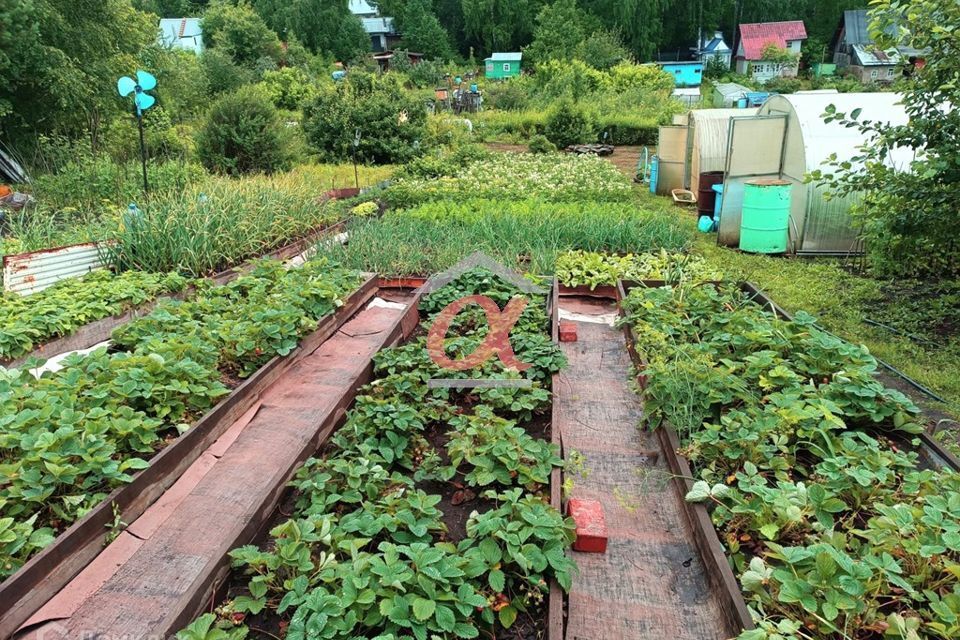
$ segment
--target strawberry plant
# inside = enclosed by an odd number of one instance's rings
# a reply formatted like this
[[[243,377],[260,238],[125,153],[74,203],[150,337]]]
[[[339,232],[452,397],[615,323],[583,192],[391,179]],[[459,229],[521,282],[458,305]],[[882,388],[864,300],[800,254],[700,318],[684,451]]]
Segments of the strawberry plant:
[[[287,353],[318,319],[342,305],[342,298],[362,281],[359,273],[333,268],[322,260],[289,271],[278,263],[265,262],[224,288],[201,284],[192,300],[163,302],[155,311],[114,331],[114,350],[99,349],[87,354],[67,356],[61,369],[35,378],[26,370],[0,370],[0,516],[0,577],[7,577],[117,487],[131,481],[134,473],[149,466],[149,458],[165,445],[166,439],[186,430],[230,391],[221,381],[224,373],[247,375],[272,356]],[[263,309],[279,309],[281,317]]]
[[[915,639],[957,637],[960,627],[960,473],[924,467],[909,436],[919,431],[917,408],[901,392],[885,388],[874,376],[876,362],[866,350],[819,331],[810,317],[799,313],[794,322],[784,322],[748,300],[735,286],[723,285],[718,288],[682,286],[632,290],[624,304],[635,343],[645,360],[647,407],[652,424],[683,421],[679,434],[696,476],[687,500],[707,503],[758,627],[741,635],[742,640],[773,638]],[[690,399],[696,410],[684,411],[684,400]]]
[[[507,487],[518,485],[534,492],[538,487],[548,485],[550,473],[553,467],[563,465],[556,446],[534,438],[512,421],[498,417],[488,408],[480,406],[474,415],[458,415],[449,422],[453,434],[447,447],[452,463],[442,471],[442,476],[449,479],[454,477],[463,464],[470,468],[463,477],[470,486],[484,487],[495,483]]]
[[[12,359],[24,355],[45,342],[57,337],[69,335],[85,324],[127,311],[163,294],[183,291],[189,283],[187,279],[174,273],[148,273],[137,271],[127,271],[116,275],[105,269],[77,278],[69,278],[39,292],[25,297],[11,292],[0,295],[0,359]]]
[[[374,359],[377,378],[361,389],[345,423],[317,457],[306,461],[291,484],[297,495],[290,518],[273,529],[266,546],[245,546],[232,552],[234,566],[248,577],[247,588],[219,609],[225,618],[230,612],[280,616],[288,623],[287,639],[413,638],[417,640],[475,638],[513,625],[524,610],[534,617],[554,576],[567,589],[574,564],[564,553],[573,540],[572,523],[549,505],[546,490],[553,467],[563,464],[555,447],[530,435],[521,425],[548,406],[549,393],[543,386],[564,361],[554,344],[533,339],[547,330],[542,300],[532,298],[526,320],[515,327],[511,339],[522,335],[543,360],[522,374],[493,363],[462,376],[525,378],[533,383],[526,389],[449,390],[428,388],[428,379],[454,374],[439,369],[428,356],[422,339],[383,351]],[[463,484],[452,479],[462,467],[468,484],[499,487],[482,498],[495,504],[493,510],[469,516],[465,536],[455,544],[445,520],[443,496],[427,491],[445,483],[465,493]],[[422,311],[430,314],[466,291],[492,295],[502,304],[521,292],[486,272],[469,272],[426,300]],[[486,327],[466,318],[450,330],[449,349],[470,349]]]

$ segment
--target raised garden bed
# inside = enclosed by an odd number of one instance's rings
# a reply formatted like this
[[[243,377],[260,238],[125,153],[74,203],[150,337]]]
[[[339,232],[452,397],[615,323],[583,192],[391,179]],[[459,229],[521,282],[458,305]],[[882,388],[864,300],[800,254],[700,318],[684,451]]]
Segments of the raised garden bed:
[[[818,450],[813,441],[820,441],[815,433],[780,454],[744,462],[737,457],[737,445],[732,441],[721,458],[711,457],[709,439],[690,440],[699,430],[688,424],[688,439],[683,440],[668,421],[662,379],[650,412],[660,421],[658,433],[678,490],[687,498],[687,515],[711,581],[725,600],[731,621],[745,631],[743,638],[767,638],[767,633],[800,634],[804,637],[880,638],[885,630],[902,626],[923,631],[918,637],[952,637],[957,631],[952,611],[960,604],[956,591],[956,576],[920,592],[911,582],[935,581],[934,568],[956,551],[948,533],[958,520],[957,507],[947,507],[947,499],[931,493],[929,483],[923,493],[906,490],[902,499],[909,505],[926,502],[925,511],[915,507],[930,535],[935,527],[926,520],[942,501],[944,508],[955,513],[941,515],[944,531],[928,539],[920,532],[906,533],[906,521],[898,523],[903,533],[893,538],[876,537],[886,521],[909,507],[897,506],[896,493],[884,494],[891,482],[882,471],[875,479],[857,478],[854,483],[841,474],[838,480],[829,474],[836,456],[820,449],[823,460],[812,454],[797,455],[799,450]],[[863,446],[890,463],[889,473],[908,474],[911,469],[943,469],[944,491],[955,486],[960,463],[917,426],[907,434],[895,430],[910,423],[910,400],[890,390],[881,392],[869,382],[854,398],[878,397],[872,420],[859,414],[855,399],[846,411],[833,409],[853,425],[844,430],[831,419],[821,428],[840,435],[823,436],[850,456],[851,472],[867,473],[871,465],[855,462]],[[849,528],[849,503],[859,490],[875,496],[852,511],[863,546],[854,551],[841,542],[831,545],[823,532],[804,523],[832,524],[838,519]],[[844,407],[845,379],[860,380],[854,359],[845,369],[825,371],[809,383],[809,392],[834,381],[840,386],[826,392]],[[750,412],[751,403],[741,399],[731,405],[718,390],[718,399],[707,407],[706,423],[719,423],[738,411]],[[672,339],[682,347],[685,328],[677,328],[675,337],[666,339],[662,350],[654,346],[660,340],[650,331],[671,331],[655,324],[643,329],[646,342],[660,363],[673,347]],[[740,286],[745,304],[756,303],[782,321],[792,319],[752,284]],[[736,324],[734,302],[714,313],[730,313],[727,342],[740,344],[752,330]],[[652,371],[643,350],[637,350],[632,328],[625,325],[626,340],[639,373]],[[856,349],[825,338],[821,347],[836,358],[864,358]],[[777,382],[763,390],[764,401],[786,413],[795,403],[780,404],[789,396],[778,396]],[[696,349],[684,353],[685,379],[699,381]],[[792,490],[795,473],[808,482],[803,495],[816,502],[798,502]],[[771,495],[799,509],[784,522]],[[688,303],[696,305],[687,318],[693,328],[700,322],[714,326],[696,314],[706,309],[702,302]],[[622,304],[635,285],[620,283],[619,290],[622,314],[628,316]],[[748,592],[751,606],[762,614],[757,630],[743,594]],[[853,593],[864,580],[876,581],[876,586],[858,596]],[[914,558],[928,558],[929,568],[917,575]],[[799,459],[776,472],[776,462],[781,456]],[[745,417],[739,422],[723,423],[725,430],[746,428]],[[737,435],[747,452],[753,445],[749,435]],[[753,518],[761,520],[766,513],[767,524],[754,531]],[[650,313],[655,316],[664,302],[651,301]],[[852,636],[836,631],[841,618]],[[902,571],[880,561],[882,556],[890,558]],[[747,354],[765,353],[762,346],[747,349]],[[934,602],[921,616],[923,599]],[[911,535],[927,540],[911,547]],[[783,371],[767,371],[769,377],[788,375]],[[759,406],[753,420],[762,419],[764,409]],[[808,362],[817,367],[817,355],[810,353]],[[772,487],[767,477],[777,475],[777,488]],[[692,451],[697,458],[693,465],[685,454]],[[720,529],[726,530],[726,545],[721,544]],[[737,356],[720,368],[735,367]],[[638,283],[651,289],[664,283]],[[652,379],[640,380],[641,386],[652,384]],[[714,476],[714,469],[722,469],[723,477]],[[711,392],[705,387],[699,393],[707,397]],[[811,476],[807,469],[813,467],[819,475]],[[799,530],[794,538],[789,535],[793,527]],[[752,506],[741,512],[741,502]],[[738,582],[732,564],[742,576]],[[897,406],[904,407],[885,418]],[[816,567],[808,566],[815,557]],[[910,601],[919,602],[913,610]],[[784,413],[778,423],[788,419]]]
[[[318,311],[330,304],[335,311],[323,315],[302,338],[297,347],[297,330],[289,327],[274,335],[277,342],[264,348],[280,354],[270,358],[264,354],[246,359],[238,353],[221,357],[220,366],[225,384],[213,397],[228,393],[198,419],[181,435],[156,441],[153,448],[160,450],[150,459],[131,466],[122,456],[116,461],[132,473],[117,487],[61,532],[54,541],[33,556],[21,567],[0,584],[0,638],[9,635],[97,555],[117,521],[131,522],[179,478],[185,469],[258,399],[259,394],[287,369],[329,337],[375,294],[376,277],[353,274],[355,281],[343,297],[326,302],[334,289],[300,288],[303,303]],[[178,326],[190,324],[161,308],[157,317],[150,316],[125,327],[126,335],[122,340],[158,345],[165,341],[175,345],[179,339]],[[258,271],[235,284],[239,290],[259,287]],[[248,327],[251,339],[259,329],[255,319]],[[205,390],[197,386],[196,393],[214,391],[214,385]],[[96,487],[110,486],[105,479]],[[156,335],[140,338],[137,333],[150,334]],[[272,329],[264,336],[273,339]],[[140,420],[136,413],[129,420]],[[241,327],[235,328],[239,340]],[[188,304],[203,304],[201,299]]]
[[[169,291],[158,295],[141,303],[132,305],[114,304],[109,307],[129,307],[120,312],[111,314],[77,326],[69,326],[60,337],[45,340],[27,352],[4,358],[0,356],[0,367],[12,368],[21,367],[29,360],[35,358],[46,359],[69,352],[86,349],[109,339],[114,329],[151,313],[160,301],[166,299],[184,299],[193,294],[195,288],[191,281],[181,278],[183,282]],[[246,261],[243,265],[223,271],[208,278],[213,283],[223,285],[252,270],[257,261],[262,259],[287,260],[305,252],[323,237],[342,232],[345,226],[342,222],[321,229],[255,260]],[[142,294],[138,296],[129,295],[129,299],[144,298]],[[43,296],[49,292],[42,291],[32,296]],[[142,274],[141,278],[151,278],[153,274]],[[112,310],[103,305],[106,313]],[[103,275],[94,275],[100,280]]]
[[[268,534],[258,544],[233,551],[235,571],[223,604],[197,621],[194,630],[216,625],[228,631],[245,625],[253,638],[334,638],[399,633],[416,637],[473,638],[488,630],[500,638],[562,638],[562,592],[554,577],[568,586],[572,562],[563,552],[572,540],[572,524],[560,515],[560,464],[558,435],[552,432],[546,385],[564,360],[556,346],[556,287],[550,294],[527,306],[510,337],[519,358],[534,365],[522,374],[503,368],[495,357],[480,368],[459,372],[439,368],[426,354],[426,326],[421,326],[404,346],[383,350],[375,359],[373,381],[362,389],[345,422],[296,475]],[[461,295],[490,295],[501,307],[520,291],[488,274],[472,271],[420,298],[421,319],[428,319]],[[477,307],[457,315],[446,348],[451,358],[470,354],[486,330],[482,312]],[[427,381],[452,378],[467,384],[476,379],[530,381],[530,388],[430,388]],[[418,284],[419,278],[382,284]]]

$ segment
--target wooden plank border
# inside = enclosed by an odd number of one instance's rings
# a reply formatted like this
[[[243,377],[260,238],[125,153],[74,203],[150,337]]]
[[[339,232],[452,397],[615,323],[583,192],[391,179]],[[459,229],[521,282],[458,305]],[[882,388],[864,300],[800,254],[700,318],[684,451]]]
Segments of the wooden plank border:
[[[694,542],[705,568],[708,583],[720,599],[721,608],[728,628],[738,630],[752,630],[755,626],[716,530],[703,503],[689,503],[684,498],[693,485],[693,473],[687,459],[679,453],[680,445],[679,437],[672,426],[665,423],[656,428],[658,440],[673,479],[673,483],[683,505],[689,527],[693,535]],[[638,386],[643,390],[646,386],[646,376],[641,373],[646,363],[636,349],[630,327],[624,323],[623,330],[628,351],[636,369]],[[620,281],[617,286],[617,305],[621,319],[627,317],[621,301],[634,286],[663,287],[663,281],[648,281],[640,283],[627,283]]]
[[[342,395],[334,408],[320,424],[309,444],[284,475],[285,480],[277,485],[261,504],[257,511],[259,517],[249,522],[238,537],[238,545],[246,544],[265,532],[290,480],[306,459],[313,455],[344,422],[347,412],[354,402],[360,387],[373,378],[373,365],[372,360],[351,383],[350,390]],[[177,615],[171,619],[161,637],[170,637],[210,608],[210,603],[219,601],[225,598],[231,570],[228,556],[217,562],[183,599]],[[421,296],[420,290],[416,290],[405,312],[393,322],[381,349],[393,346],[407,339],[418,325],[418,309]],[[402,287],[388,287],[397,289]]]
[[[177,480],[188,467],[258,400],[260,396],[285,370],[315,350],[373,297],[377,290],[377,277],[366,273],[366,279],[336,312],[321,319],[316,330],[301,340],[299,346],[285,357],[276,356],[236,388],[175,441],[150,459],[150,466],[135,475],[132,482],[116,489],[103,501],[57,537],[55,542],[33,557],[14,574],[0,584],[0,638],[8,637],[101,552],[114,519],[114,508],[118,509],[124,522],[132,522],[138,517]]]
[[[564,640],[566,612],[566,598],[562,589],[555,579],[551,579],[547,604],[547,640]],[[550,330],[552,342],[559,347],[559,301],[561,294],[561,290],[555,276],[552,281],[551,293],[548,299],[548,315],[550,319]],[[562,514],[563,510],[562,494],[563,472],[562,468],[553,468],[550,474],[550,504]],[[554,400],[555,391],[559,378],[559,374],[553,374],[551,385],[551,443],[559,448],[563,458],[562,436],[556,425],[556,404]]]

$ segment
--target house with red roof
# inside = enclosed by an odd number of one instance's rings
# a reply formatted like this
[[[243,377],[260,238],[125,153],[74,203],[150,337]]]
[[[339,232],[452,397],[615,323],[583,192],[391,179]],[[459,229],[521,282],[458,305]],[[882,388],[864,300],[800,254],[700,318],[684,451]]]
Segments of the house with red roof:
[[[791,77],[796,76],[800,57],[802,42],[808,37],[802,20],[778,22],[741,24],[739,28],[739,42],[735,56],[737,73],[751,76],[757,81],[762,83],[776,77]]]

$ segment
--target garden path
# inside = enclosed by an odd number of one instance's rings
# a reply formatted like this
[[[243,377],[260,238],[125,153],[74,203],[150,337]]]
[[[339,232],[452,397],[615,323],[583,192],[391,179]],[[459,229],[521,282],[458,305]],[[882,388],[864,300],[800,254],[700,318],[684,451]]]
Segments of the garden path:
[[[611,301],[599,302],[576,298],[560,298],[560,317],[576,319],[578,342],[561,344],[570,364],[554,379],[554,427],[560,429],[565,458],[575,450],[585,457],[586,477],[567,475],[574,483],[571,496],[599,501],[603,506],[609,536],[606,554],[570,552],[580,568],[569,595],[566,640],[636,640],[652,638],[678,640],[719,640],[736,635],[728,631],[718,602],[711,594],[703,566],[688,529],[682,498],[675,490],[655,436],[638,428],[642,413],[641,398],[629,387],[630,360],[622,333],[610,326],[617,309]]]

